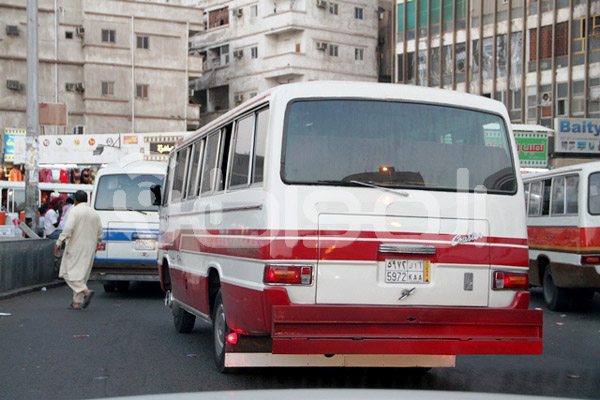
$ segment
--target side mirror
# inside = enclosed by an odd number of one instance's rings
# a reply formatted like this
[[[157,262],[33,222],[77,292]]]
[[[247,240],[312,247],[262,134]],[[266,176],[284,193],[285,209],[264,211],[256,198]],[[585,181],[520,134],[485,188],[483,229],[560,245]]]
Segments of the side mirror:
[[[161,185],[153,185],[150,187],[151,195],[152,205],[156,206],[160,206],[162,203],[161,198],[162,200],[161,193]]]

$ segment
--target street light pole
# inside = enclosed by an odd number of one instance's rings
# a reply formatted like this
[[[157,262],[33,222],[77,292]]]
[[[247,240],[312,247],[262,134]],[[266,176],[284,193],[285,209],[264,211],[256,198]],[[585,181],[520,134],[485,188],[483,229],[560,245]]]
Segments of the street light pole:
[[[25,209],[26,221],[35,233],[37,230],[38,220],[37,215],[39,171],[39,155],[38,148],[39,122],[38,79],[39,56],[38,55],[38,0],[27,0],[27,66],[26,107],[27,121],[25,167],[26,171],[25,176]]]

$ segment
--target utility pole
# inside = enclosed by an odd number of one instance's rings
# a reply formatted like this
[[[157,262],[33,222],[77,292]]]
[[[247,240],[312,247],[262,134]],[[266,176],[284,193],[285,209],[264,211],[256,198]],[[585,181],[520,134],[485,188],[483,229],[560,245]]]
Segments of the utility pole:
[[[26,98],[27,129],[26,133],[25,182],[26,188],[25,193],[26,197],[25,210],[26,221],[33,231],[36,232],[38,223],[38,201],[39,163],[39,127],[38,72],[39,61],[38,48],[38,0],[27,0],[27,77]]]

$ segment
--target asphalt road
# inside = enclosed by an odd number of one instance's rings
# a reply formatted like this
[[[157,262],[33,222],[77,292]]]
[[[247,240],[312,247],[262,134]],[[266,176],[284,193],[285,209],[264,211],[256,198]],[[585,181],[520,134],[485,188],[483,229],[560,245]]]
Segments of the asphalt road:
[[[532,306],[544,308],[544,356],[457,356],[457,367],[449,369],[434,369],[422,375],[399,369],[259,369],[228,375],[217,374],[212,361],[210,327],[199,321],[191,334],[179,334],[174,331],[170,311],[163,306],[162,294],[156,284],[133,285],[127,293],[104,293],[100,285],[92,284],[97,293],[88,309],[80,312],[66,309],[71,296],[68,288],[62,287],[40,291],[0,301],[0,313],[11,313],[0,317],[0,399],[78,399],[150,394],[226,390],[306,388],[369,388],[442,390],[530,394],[561,397],[600,398],[600,295],[596,296],[590,308],[583,312],[558,313],[549,311],[543,306],[540,293],[534,293]]]

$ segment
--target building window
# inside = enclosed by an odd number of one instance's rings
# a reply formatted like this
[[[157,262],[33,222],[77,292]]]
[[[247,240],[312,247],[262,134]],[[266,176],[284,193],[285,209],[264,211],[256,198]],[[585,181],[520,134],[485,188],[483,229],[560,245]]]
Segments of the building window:
[[[102,42],[111,43],[116,43],[116,30],[110,29],[102,29]]]
[[[359,48],[355,48],[355,60],[360,60],[361,62],[364,58],[364,49]]]
[[[137,36],[137,48],[140,49],[148,49],[149,47],[149,37],[147,36]]]
[[[363,8],[357,7],[355,7],[355,19],[363,20]]]
[[[331,56],[333,56],[337,57],[338,55],[338,50],[339,46],[334,44],[329,44],[328,48],[330,57]]]
[[[229,11],[228,7],[226,7],[221,9],[210,11],[208,14],[209,29],[215,28],[229,24]]]
[[[112,81],[103,81],[101,84],[102,95],[105,96],[114,96],[114,82]]]
[[[336,3],[330,2],[329,6],[329,10],[330,14],[337,15],[338,15],[338,4]]]
[[[256,5],[251,5],[250,8],[250,16],[253,17],[253,18],[258,16],[258,6]]]
[[[65,34],[65,38],[68,39],[73,39],[73,32],[71,31],[66,31]]]
[[[148,98],[148,91],[149,85],[145,84],[137,84],[136,87],[136,98],[139,98],[144,99]]]
[[[258,57],[258,48],[257,46],[250,48],[251,52],[251,58],[253,59],[257,59]]]

